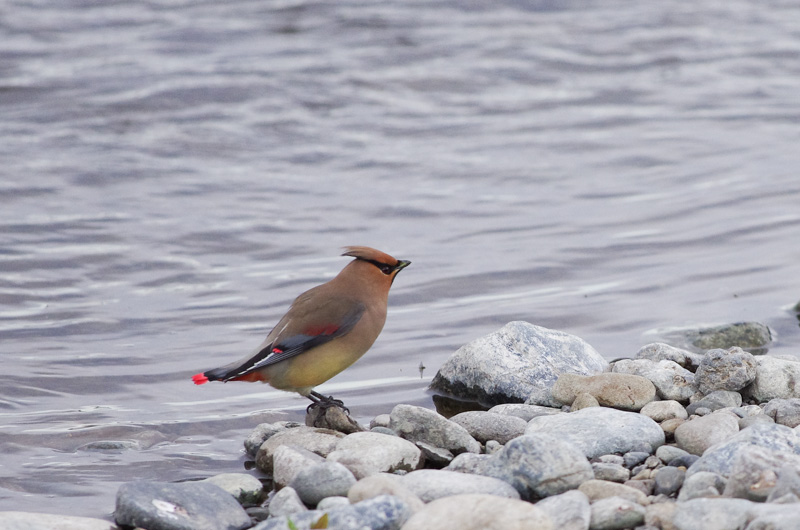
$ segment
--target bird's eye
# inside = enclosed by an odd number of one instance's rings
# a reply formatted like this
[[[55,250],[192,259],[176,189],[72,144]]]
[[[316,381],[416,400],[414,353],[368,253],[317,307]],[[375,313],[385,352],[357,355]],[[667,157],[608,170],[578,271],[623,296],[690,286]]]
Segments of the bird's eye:
[[[382,272],[387,275],[391,274],[391,273],[394,269],[395,268],[386,264],[381,264],[379,267],[381,271]]]

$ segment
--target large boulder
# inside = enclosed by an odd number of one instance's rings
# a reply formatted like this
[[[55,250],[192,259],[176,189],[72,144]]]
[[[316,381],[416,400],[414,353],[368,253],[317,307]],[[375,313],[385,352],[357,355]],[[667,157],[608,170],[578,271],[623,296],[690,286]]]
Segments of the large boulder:
[[[591,375],[603,372],[608,364],[602,356],[581,338],[559,331],[552,330],[524,322],[515,321],[488,335],[477,339],[463,346],[450,357],[439,370],[429,388],[464,399],[477,401],[489,405],[518,402],[555,407],[561,406],[552,398],[550,391],[558,376],[564,373]]]

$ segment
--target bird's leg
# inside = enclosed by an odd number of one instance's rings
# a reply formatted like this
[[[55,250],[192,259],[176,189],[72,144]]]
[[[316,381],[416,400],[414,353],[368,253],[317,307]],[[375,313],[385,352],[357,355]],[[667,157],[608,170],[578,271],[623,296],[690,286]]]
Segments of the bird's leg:
[[[312,390],[307,397],[313,402],[307,409],[307,414],[313,406],[320,406],[323,410],[334,406],[342,409],[349,414],[349,409],[343,405],[343,401],[335,399],[331,396],[325,396],[317,392]]]

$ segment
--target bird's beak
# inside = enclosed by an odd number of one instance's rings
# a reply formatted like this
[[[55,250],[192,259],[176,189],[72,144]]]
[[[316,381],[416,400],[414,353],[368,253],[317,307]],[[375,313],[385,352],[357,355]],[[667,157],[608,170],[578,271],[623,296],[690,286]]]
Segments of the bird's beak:
[[[395,271],[398,272],[411,264],[411,262],[407,260],[398,260],[398,262],[396,266],[395,267]]]

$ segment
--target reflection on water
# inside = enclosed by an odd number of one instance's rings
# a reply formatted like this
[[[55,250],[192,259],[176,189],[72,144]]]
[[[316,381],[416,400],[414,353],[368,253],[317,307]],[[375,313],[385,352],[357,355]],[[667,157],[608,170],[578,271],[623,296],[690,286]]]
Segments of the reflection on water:
[[[13,6],[0,20],[0,157],[0,356],[0,508],[100,516],[112,512],[117,485],[132,479],[183,480],[243,469],[242,439],[259,421],[302,420],[307,399],[252,384],[192,386],[190,374],[239,358],[258,344],[297,294],[334,276],[347,261],[337,255],[341,246],[365,243],[415,262],[394,284],[385,330],[369,355],[319,390],[341,397],[362,423],[402,402],[434,407],[426,385],[445,358],[462,344],[518,319],[579,335],[609,359],[632,355],[647,339],[646,330],[708,322],[758,321],[769,325],[775,338],[769,353],[799,355],[800,332],[791,305],[800,299],[797,273],[800,185],[797,180],[799,11],[790,3],[735,0],[717,5],[671,1],[638,6],[609,2],[393,3],[232,2],[146,3],[25,2]]]

